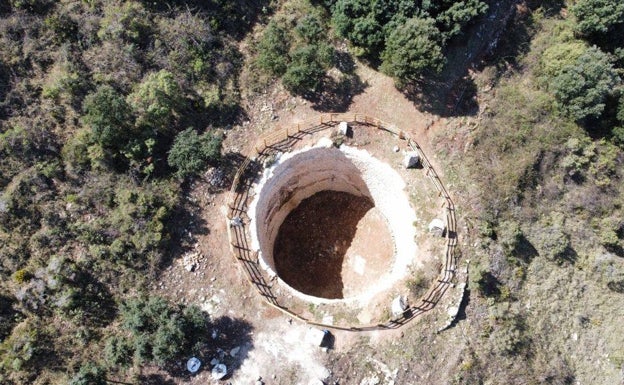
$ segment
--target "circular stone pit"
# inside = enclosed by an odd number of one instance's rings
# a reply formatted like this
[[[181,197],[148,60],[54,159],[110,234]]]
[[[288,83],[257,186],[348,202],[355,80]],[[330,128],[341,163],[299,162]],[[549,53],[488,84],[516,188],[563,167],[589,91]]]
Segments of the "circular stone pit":
[[[409,266],[418,263],[414,224],[416,217],[405,192],[405,183],[397,172],[387,164],[373,157],[366,151],[344,145],[337,148],[325,137],[316,146],[278,155],[273,164],[266,166],[261,180],[256,187],[256,195],[250,206],[252,248],[258,252],[261,265],[295,296],[317,304],[348,300],[366,302],[378,293],[388,289],[407,274]]]

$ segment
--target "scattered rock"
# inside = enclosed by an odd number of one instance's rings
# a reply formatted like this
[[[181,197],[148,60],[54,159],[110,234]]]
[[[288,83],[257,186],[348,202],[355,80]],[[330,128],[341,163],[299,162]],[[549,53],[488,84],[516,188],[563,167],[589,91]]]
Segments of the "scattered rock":
[[[402,316],[407,309],[408,307],[406,299],[402,296],[398,295],[393,301],[391,307],[392,314],[395,318],[396,317]]]
[[[418,153],[416,152],[409,152],[405,155],[404,159],[403,164],[405,168],[414,168],[419,166],[420,162],[420,157]]]
[[[239,352],[241,348],[240,347],[239,345],[238,347],[233,348],[230,352],[230,356],[235,357]]]
[[[216,380],[219,380],[223,378],[227,375],[227,369],[226,365],[222,364],[218,364],[212,369],[211,374],[212,378]]]
[[[231,218],[230,225],[233,227],[239,227],[243,225],[243,220],[238,216]]]
[[[393,152],[395,152],[395,153],[399,152],[400,149],[399,146],[394,146],[393,148]]]
[[[338,128],[338,132],[339,134],[344,136],[351,137],[352,132],[351,129],[347,123],[347,122],[342,121],[344,122],[340,122]]]
[[[445,223],[442,219],[436,218],[434,218],[430,223],[428,227],[430,233],[434,235],[439,236],[441,237],[445,235],[446,227]]]
[[[190,252],[185,254],[183,257],[183,265],[186,271],[193,272],[198,267],[201,256],[199,252],[195,251],[194,252]]]
[[[187,370],[191,373],[196,373],[199,369],[201,365],[201,361],[197,358],[195,357],[191,357],[187,362]]]

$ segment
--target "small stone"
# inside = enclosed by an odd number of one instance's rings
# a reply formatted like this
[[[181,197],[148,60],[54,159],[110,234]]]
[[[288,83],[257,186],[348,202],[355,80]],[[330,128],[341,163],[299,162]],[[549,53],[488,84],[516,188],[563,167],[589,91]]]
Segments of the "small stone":
[[[410,152],[405,155],[403,163],[406,169],[418,167],[420,163],[420,157],[417,152]]]
[[[446,226],[443,220],[438,218],[434,218],[430,223],[428,227],[430,233],[441,237],[445,235],[446,230]]]
[[[240,350],[240,346],[233,348],[230,352],[230,356],[234,357],[238,354]]]
[[[218,364],[212,369],[211,374],[212,378],[216,380],[219,380],[223,378],[227,375],[227,367],[223,364]]]
[[[400,148],[399,150],[399,146],[394,146],[393,148],[393,152],[399,152]]]

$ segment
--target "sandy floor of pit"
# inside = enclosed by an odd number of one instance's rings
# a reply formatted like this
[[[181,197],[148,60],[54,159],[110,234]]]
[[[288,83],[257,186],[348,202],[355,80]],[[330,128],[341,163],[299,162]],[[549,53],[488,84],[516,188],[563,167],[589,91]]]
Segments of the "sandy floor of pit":
[[[370,199],[340,192],[324,191],[304,200],[286,218],[282,224],[275,243],[274,256],[277,272],[281,278],[293,288],[309,295],[332,299],[356,296],[365,288],[375,284],[378,278],[390,271],[394,249],[391,236],[384,218]]]

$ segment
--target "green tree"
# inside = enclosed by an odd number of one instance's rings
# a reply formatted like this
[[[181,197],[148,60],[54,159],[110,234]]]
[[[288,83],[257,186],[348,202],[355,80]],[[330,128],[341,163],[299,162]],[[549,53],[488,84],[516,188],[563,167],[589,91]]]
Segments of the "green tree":
[[[577,28],[580,33],[584,35],[590,35],[598,33],[607,33],[612,30],[614,26],[624,23],[624,3],[620,0],[579,0],[571,7],[571,11],[578,20]]]
[[[288,52],[290,48],[288,31],[275,21],[271,21],[268,25],[259,43],[258,48],[259,52],[257,62],[260,68],[270,72],[274,76],[281,76],[286,72],[288,61]]]
[[[323,43],[315,44],[305,45],[294,50],[291,55],[292,61],[289,65],[282,79],[282,82],[285,88],[294,94],[303,95],[317,91],[322,79],[332,62],[333,50],[329,45]]]
[[[111,365],[128,355],[127,346],[131,346],[135,357],[140,363],[144,360],[158,364],[163,365],[191,349],[192,343],[203,338],[197,331],[206,329],[206,319],[197,308],[183,308],[171,306],[167,301],[159,297],[150,297],[149,299],[139,298],[125,302],[119,307],[123,326],[132,333],[128,342],[121,341],[118,336],[113,336],[107,343],[107,358]]]
[[[82,365],[79,370],[70,381],[68,385],[106,385],[107,383],[104,369],[91,363],[87,363]]]
[[[339,35],[348,39],[351,43],[360,48],[363,55],[375,55],[383,49],[384,37],[385,37],[383,27],[389,20],[386,13],[380,9],[375,7],[375,2],[368,0],[337,0],[332,9],[332,21]],[[390,4],[385,4],[390,11]]]
[[[299,20],[295,28],[296,33],[301,37],[308,43],[313,43],[317,42],[321,40],[325,37],[325,29],[318,17],[314,15],[307,15]]]
[[[619,80],[617,73],[613,67],[611,57],[594,46],[586,50],[574,63],[563,68],[559,74],[551,82],[550,86],[557,100],[559,107],[563,110],[572,118],[579,121],[589,117],[600,117],[605,107],[605,100]]]
[[[390,34],[386,42],[386,48],[382,55],[382,71],[393,77],[399,85],[420,80],[425,73],[429,71],[437,73],[441,71],[445,61],[442,51],[441,42],[441,33],[437,28],[434,18],[412,18],[396,29]]]
[[[84,115],[83,119],[86,125],[90,127],[94,140],[99,143],[102,147],[112,149],[120,149],[132,135],[133,115],[130,107],[122,95],[106,84],[98,87],[94,93],[87,95],[83,104]]]
[[[485,13],[488,8],[487,4],[479,0],[465,0],[452,2],[448,8],[444,10],[438,15],[435,18],[446,39],[451,38],[459,34],[464,27],[478,16]]]
[[[128,102],[137,115],[137,125],[145,129],[151,130],[155,133],[167,135],[173,132],[177,119],[184,108],[186,104],[184,95],[180,86],[171,72],[164,70],[147,75],[134,92],[127,96]]]
[[[193,128],[188,128],[177,135],[171,148],[167,160],[169,166],[175,169],[178,177],[183,178],[200,172],[205,168],[207,164],[215,164],[220,158],[220,153],[223,136],[218,133],[207,132],[199,136]]]

